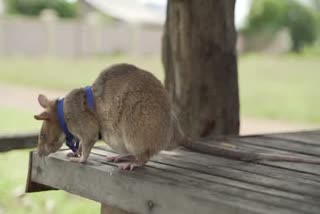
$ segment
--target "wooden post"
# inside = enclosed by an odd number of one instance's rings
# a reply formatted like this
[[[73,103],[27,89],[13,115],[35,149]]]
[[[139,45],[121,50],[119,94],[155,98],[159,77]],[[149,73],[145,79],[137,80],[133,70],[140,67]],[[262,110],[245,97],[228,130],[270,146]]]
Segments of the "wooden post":
[[[234,14],[235,0],[190,0],[188,1],[168,1],[167,16],[162,43],[162,57],[165,70],[165,84],[178,117],[181,127],[186,134],[194,138],[209,138],[216,135],[233,135],[239,133],[239,103],[238,88],[237,65],[237,56],[235,48],[236,37],[236,33],[234,25]]]
[[[102,204],[101,205],[101,214],[131,214],[128,212],[124,211],[124,210],[112,207]]]

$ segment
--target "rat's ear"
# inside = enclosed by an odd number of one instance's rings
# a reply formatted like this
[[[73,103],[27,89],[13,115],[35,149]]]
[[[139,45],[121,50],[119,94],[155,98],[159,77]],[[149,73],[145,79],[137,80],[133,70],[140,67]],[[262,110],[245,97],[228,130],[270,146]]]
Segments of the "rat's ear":
[[[39,94],[38,97],[38,101],[40,105],[44,108],[47,108],[49,105],[49,101],[47,97],[45,95]]]
[[[34,115],[34,118],[37,120],[49,120],[50,118],[50,114],[47,112],[46,111],[42,112],[42,113],[38,115]]]

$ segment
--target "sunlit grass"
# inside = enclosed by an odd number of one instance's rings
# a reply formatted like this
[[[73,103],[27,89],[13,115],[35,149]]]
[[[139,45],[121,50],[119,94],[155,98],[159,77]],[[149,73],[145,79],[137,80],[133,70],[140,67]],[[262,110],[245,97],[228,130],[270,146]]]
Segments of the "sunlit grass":
[[[239,58],[239,76],[241,107],[241,111],[242,115],[252,117],[314,123],[320,122],[320,115],[317,111],[320,107],[320,93],[318,88],[320,77],[320,58],[315,56],[277,55],[273,56],[263,55],[250,55]],[[52,89],[58,89],[69,90],[73,88],[87,85],[93,82],[99,72],[106,67],[114,63],[126,62],[135,64],[154,73],[160,80],[164,79],[160,56],[137,56],[115,55],[87,58],[74,59],[44,58],[18,58],[0,59],[0,83]]]
[[[320,72],[320,58],[311,56],[307,57],[291,56],[260,56],[252,55],[250,56],[242,57],[239,62],[239,74],[241,107],[241,111],[243,115],[252,117],[291,121],[302,122],[320,123],[320,92],[319,88]]]
[[[0,119],[1,117],[0,124],[0,134],[6,134],[23,132],[27,132],[34,131],[38,130],[40,126],[40,122],[35,120],[33,117],[33,113],[25,110],[14,108],[4,108],[0,106]]]
[[[131,63],[137,65],[142,68],[153,72],[159,79],[163,80],[163,73],[160,58],[157,56],[135,56],[113,55],[111,56],[106,56],[87,58],[68,59],[56,58],[12,58],[0,59],[0,83],[6,83],[31,87],[38,87],[50,89],[65,89],[69,90],[73,88],[87,85],[92,83],[103,69],[115,63]]]
[[[273,56],[267,55],[247,55],[239,58],[239,79],[240,89],[241,111],[242,115],[251,117],[315,123],[320,122],[320,115],[317,111],[320,107],[320,93],[318,88],[320,77],[320,58],[315,56],[277,55]],[[92,83],[100,71],[111,64],[125,62],[137,65],[154,73],[160,80],[164,80],[163,70],[159,56],[137,56],[115,55],[113,56],[105,56],[75,59],[47,58],[14,58],[0,59],[0,83],[52,89],[58,89],[69,90],[73,88],[84,86]]]

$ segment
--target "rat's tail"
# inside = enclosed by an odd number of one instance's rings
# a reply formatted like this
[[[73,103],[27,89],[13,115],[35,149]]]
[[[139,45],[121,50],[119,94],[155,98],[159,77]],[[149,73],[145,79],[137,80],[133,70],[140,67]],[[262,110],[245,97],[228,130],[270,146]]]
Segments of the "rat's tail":
[[[253,153],[245,151],[241,151],[231,144],[227,143],[223,143],[211,144],[200,141],[194,141],[189,138],[183,137],[179,144],[184,147],[193,151],[211,155],[221,156],[227,158],[239,160],[253,162],[266,160],[269,161],[295,162],[299,163],[320,164],[320,160],[306,158],[289,155],[276,154],[266,153]]]

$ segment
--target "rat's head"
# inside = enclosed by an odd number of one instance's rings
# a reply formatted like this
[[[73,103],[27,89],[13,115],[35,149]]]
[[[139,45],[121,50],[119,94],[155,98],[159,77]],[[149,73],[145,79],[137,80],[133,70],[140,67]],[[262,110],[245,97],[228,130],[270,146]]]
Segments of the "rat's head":
[[[33,116],[37,120],[41,120],[43,121],[41,129],[39,136],[38,145],[38,155],[41,156],[46,156],[59,150],[63,144],[65,137],[65,136],[62,130],[59,125],[57,113],[57,100],[48,100],[48,98],[47,97],[43,95],[39,95],[38,98],[39,103],[44,109],[44,111],[38,115]]]

